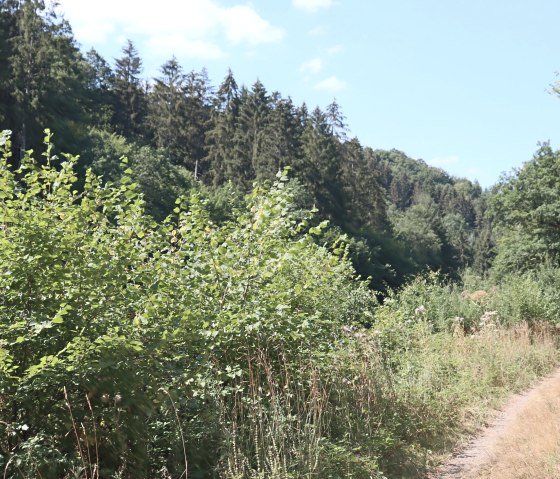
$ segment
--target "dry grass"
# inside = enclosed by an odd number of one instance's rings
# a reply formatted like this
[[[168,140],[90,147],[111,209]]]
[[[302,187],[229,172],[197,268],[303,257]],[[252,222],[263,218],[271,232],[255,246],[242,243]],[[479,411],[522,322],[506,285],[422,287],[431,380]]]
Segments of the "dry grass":
[[[560,478],[560,373],[540,384],[535,390],[531,392],[529,400],[524,402],[524,406],[518,411],[508,424],[487,453],[488,460],[479,470],[465,477],[485,479],[489,478],[514,479],[537,478]]]
[[[547,374],[557,362],[558,354],[554,331],[545,325],[521,323],[507,330],[488,320],[474,334],[463,331],[433,333],[428,323],[418,321],[410,324],[379,325],[380,329],[367,332],[349,329],[348,343],[326,358],[326,365],[315,362],[289,364],[282,357],[274,361],[263,351],[248,358],[248,377],[236,377],[228,385],[236,394],[215,394],[225,441],[215,477],[232,478],[346,477],[356,479],[383,477],[380,470],[388,477],[418,478],[468,433],[478,430],[491,415],[491,410],[513,392],[525,389],[538,377]],[[406,345],[395,352],[395,338],[398,345]],[[489,477],[503,477],[490,473]]]
[[[522,323],[513,328],[506,330],[487,325],[473,335],[455,334],[455,347],[450,351],[449,360],[455,363],[465,376],[462,391],[470,399],[458,408],[465,431],[475,432],[484,424],[491,424],[473,441],[428,477],[441,479],[506,478],[560,478],[559,470],[555,471],[554,457],[560,457],[555,441],[560,437],[560,418],[549,418],[545,415],[554,416],[554,411],[560,412],[560,379],[560,373],[552,378],[548,378],[529,392],[515,396],[504,405],[504,399],[513,392],[524,390],[538,377],[547,374],[557,362],[558,353],[555,329],[545,324],[537,323],[530,326],[526,323]],[[496,416],[491,410],[501,405],[502,412]],[[540,441],[550,441],[553,447],[548,449]],[[526,471],[518,475],[508,475],[507,468],[514,472]],[[543,461],[540,470],[532,462],[533,458],[536,462]],[[554,388],[548,393],[547,384],[553,384]],[[541,398],[542,393],[550,398],[548,402]],[[550,429],[544,434],[543,422]],[[542,451],[542,456],[531,450]],[[519,461],[511,460],[517,454]],[[454,358],[453,353],[458,354],[459,358]],[[471,391],[465,391],[464,387],[469,387]]]
[[[450,461],[437,473],[428,477],[440,479],[524,479],[537,478],[549,479],[560,478],[560,368],[554,375],[546,378],[531,390],[524,394],[519,394],[512,398],[488,428],[465,449]]]

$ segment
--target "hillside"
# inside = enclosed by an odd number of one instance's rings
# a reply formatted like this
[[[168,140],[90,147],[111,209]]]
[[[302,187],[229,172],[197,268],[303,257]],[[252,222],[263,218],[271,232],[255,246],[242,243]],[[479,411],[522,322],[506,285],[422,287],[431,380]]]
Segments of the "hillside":
[[[403,284],[405,278],[428,268],[449,273],[470,265],[480,272],[486,271],[493,246],[489,227],[484,217],[487,199],[479,186],[464,179],[457,179],[395,150],[387,152],[361,146],[358,138],[348,138],[346,121],[340,106],[334,101],[324,109],[298,105],[278,92],[269,92],[259,80],[251,86],[239,86],[230,70],[220,85],[212,84],[205,71],[185,71],[174,57],[161,65],[160,76],[146,83],[142,79],[142,60],[131,40],[122,48],[122,56],[111,65],[95,51],[81,52],[68,24],[39,2],[4,2],[0,8],[0,66],[0,124],[13,132],[13,165],[17,165],[25,149],[40,151],[45,126],[54,132],[56,142],[67,151],[80,154],[80,182],[88,166],[107,180],[118,181],[120,156],[127,156],[146,200],[148,211],[159,221],[173,210],[175,198],[194,189],[209,191],[217,209],[238,206],[255,181],[270,180],[286,166],[291,167],[290,175],[302,185],[297,202],[305,209],[318,208],[318,219],[330,219],[333,237],[341,233],[349,234],[354,265],[364,277],[372,276],[372,286],[380,291]]]

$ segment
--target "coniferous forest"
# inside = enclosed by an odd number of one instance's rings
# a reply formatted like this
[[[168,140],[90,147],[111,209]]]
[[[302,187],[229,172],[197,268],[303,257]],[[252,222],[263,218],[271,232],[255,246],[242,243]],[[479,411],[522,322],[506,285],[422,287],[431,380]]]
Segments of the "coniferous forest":
[[[5,478],[346,478],[423,477],[464,437],[483,423],[491,406],[556,365],[560,301],[559,236],[560,154],[544,143],[529,161],[488,190],[399,152],[374,149],[349,136],[343,108],[334,101],[324,108],[299,104],[260,83],[239,86],[232,70],[217,84],[203,71],[190,71],[173,57],[162,64],[158,78],[143,80],[142,57],[131,40],[123,45],[121,57],[110,63],[94,50],[82,52],[68,23],[41,0],[1,0],[0,11],[0,145],[4,153],[0,165],[0,470]]]

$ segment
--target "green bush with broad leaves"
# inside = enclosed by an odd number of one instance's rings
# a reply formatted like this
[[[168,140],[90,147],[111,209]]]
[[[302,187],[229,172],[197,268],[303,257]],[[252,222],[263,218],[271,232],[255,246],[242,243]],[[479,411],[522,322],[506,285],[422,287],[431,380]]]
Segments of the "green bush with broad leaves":
[[[342,244],[326,250],[312,241],[325,225],[309,228],[306,220],[291,213],[291,192],[286,175],[281,173],[272,187],[256,187],[242,212],[219,226],[213,223],[202,197],[179,198],[173,214],[160,224],[144,213],[144,203],[124,158],[120,183],[105,185],[89,170],[82,189],[78,190],[74,156],[54,156],[50,133],[46,131],[46,151],[38,161],[28,152],[15,172],[8,165],[11,144],[6,131],[0,139],[5,154],[0,162],[0,440],[0,468],[7,477],[178,477],[188,469],[189,477],[204,477],[228,463],[220,454],[231,442],[231,422],[241,418],[222,416],[244,400],[247,411],[256,405],[247,399],[249,388],[259,388],[289,373],[301,394],[307,394],[309,374],[301,365],[321,360],[341,339],[341,325],[354,322],[371,311],[375,300],[365,286],[354,277]],[[268,470],[254,450],[245,454],[246,470]],[[264,396],[258,400],[264,409],[273,407],[273,398]],[[287,450],[282,455],[286,471],[292,468]]]

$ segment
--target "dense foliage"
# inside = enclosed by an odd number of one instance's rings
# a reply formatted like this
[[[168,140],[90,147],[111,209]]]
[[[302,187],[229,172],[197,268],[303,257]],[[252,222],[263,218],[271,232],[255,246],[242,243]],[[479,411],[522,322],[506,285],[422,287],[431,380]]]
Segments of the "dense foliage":
[[[230,70],[219,87],[212,86],[205,70],[186,72],[174,57],[162,65],[160,76],[145,84],[140,55],[130,40],[112,67],[96,51],[81,52],[66,21],[42,0],[0,0],[0,127],[13,130],[0,135],[0,427],[0,470],[5,478],[228,478],[346,478],[421,477],[463,434],[477,428],[492,402],[549,370],[557,362],[556,333],[560,312],[559,155],[545,143],[531,160],[489,191],[396,151],[375,150],[348,136],[344,116],[338,103],[311,110],[267,89],[259,80],[252,87],[239,86]],[[81,156],[58,152],[45,125],[52,126],[63,146]]]
[[[243,196],[251,190],[253,181],[271,179],[287,165],[301,185],[294,201],[304,209],[317,208],[316,222],[331,220],[325,239],[347,234],[353,267],[377,290],[398,286],[411,276],[426,269],[439,270],[456,277],[458,270],[469,266],[480,274],[487,274],[499,249],[495,274],[517,268],[524,270],[546,261],[556,263],[558,246],[555,236],[557,154],[545,143],[527,165],[503,179],[492,192],[483,192],[478,184],[451,176],[397,150],[384,151],[362,146],[357,138],[349,138],[345,117],[335,100],[323,110],[295,104],[278,92],[269,92],[259,80],[252,87],[239,86],[230,70],[220,85],[212,85],[205,70],[186,72],[174,57],[162,64],[160,76],[147,83],[142,78],[142,58],[131,40],[124,45],[121,56],[112,66],[93,49],[83,54],[75,40],[70,26],[51,3],[40,0],[5,0],[0,3],[0,127],[14,131],[12,164],[18,166],[27,149],[40,150],[44,126],[50,126],[68,151],[80,152],[77,188],[81,189],[88,166],[107,181],[118,181],[120,156],[128,156],[148,212],[160,222],[174,207],[175,197],[202,190],[215,206],[214,220],[227,216],[231,207],[243,207]]]
[[[473,423],[461,421],[456,412],[496,388],[492,396],[519,387],[554,364],[556,352],[548,324],[557,318],[559,276],[552,271],[521,283],[515,278],[498,289],[466,293],[441,282],[437,275],[418,279],[379,307],[367,284],[357,279],[347,258],[348,244],[337,242],[319,247],[314,237],[324,234],[325,222],[312,227],[311,215],[294,206],[299,187],[280,172],[273,185],[256,187],[241,208],[217,224],[211,220],[213,206],[199,193],[178,199],[172,214],[160,223],[145,213],[135,174],[124,158],[118,183],[106,185],[89,169],[78,191],[77,157],[53,154],[50,131],[45,132],[46,151],[40,163],[27,154],[16,171],[9,164],[11,149],[7,133],[0,139],[5,153],[0,165],[0,464],[5,477],[176,478],[188,471],[188,477],[333,477],[380,478],[387,472],[414,476],[436,459],[427,450],[438,450],[442,427],[452,437]],[[522,329],[511,334],[502,328],[508,325]],[[533,292],[542,291],[535,306]]]
[[[314,243],[311,235],[320,233],[321,224],[306,231],[307,218],[297,218],[290,210],[291,190],[282,175],[270,191],[255,188],[246,209],[219,226],[212,222],[200,196],[178,200],[174,215],[159,224],[143,213],[143,202],[132,179],[132,170],[126,168],[118,185],[104,187],[89,169],[82,192],[74,189],[77,179],[73,169],[77,158],[67,157],[58,168],[47,131],[47,149],[43,166],[26,155],[15,173],[8,168],[9,142],[4,135],[5,156],[0,165],[1,228],[0,233],[1,348],[0,413],[7,435],[2,438],[3,468],[26,471],[26,477],[55,477],[81,465],[73,452],[81,454],[96,440],[96,460],[103,464],[103,478],[120,471],[128,477],[152,477],[157,471],[179,467],[172,461],[177,451],[168,449],[183,422],[188,429],[189,447],[215,454],[211,444],[224,441],[223,432],[206,427],[204,414],[209,414],[206,393],[220,387],[223,401],[247,400],[247,387],[261,375],[282,373],[279,369],[319,358],[339,339],[343,324],[358,324],[371,310],[374,300],[363,284],[356,281],[340,247],[332,253]],[[204,457],[203,452],[197,461],[219,461],[219,456]],[[258,369],[264,360],[269,372]]]
[[[533,159],[511,175],[504,177],[496,187],[492,199],[492,209],[497,224],[501,229],[499,254],[496,259],[495,270],[496,274],[503,274],[513,270],[528,271],[546,263],[558,266],[560,259],[560,153],[553,151],[549,144],[541,146]]]

